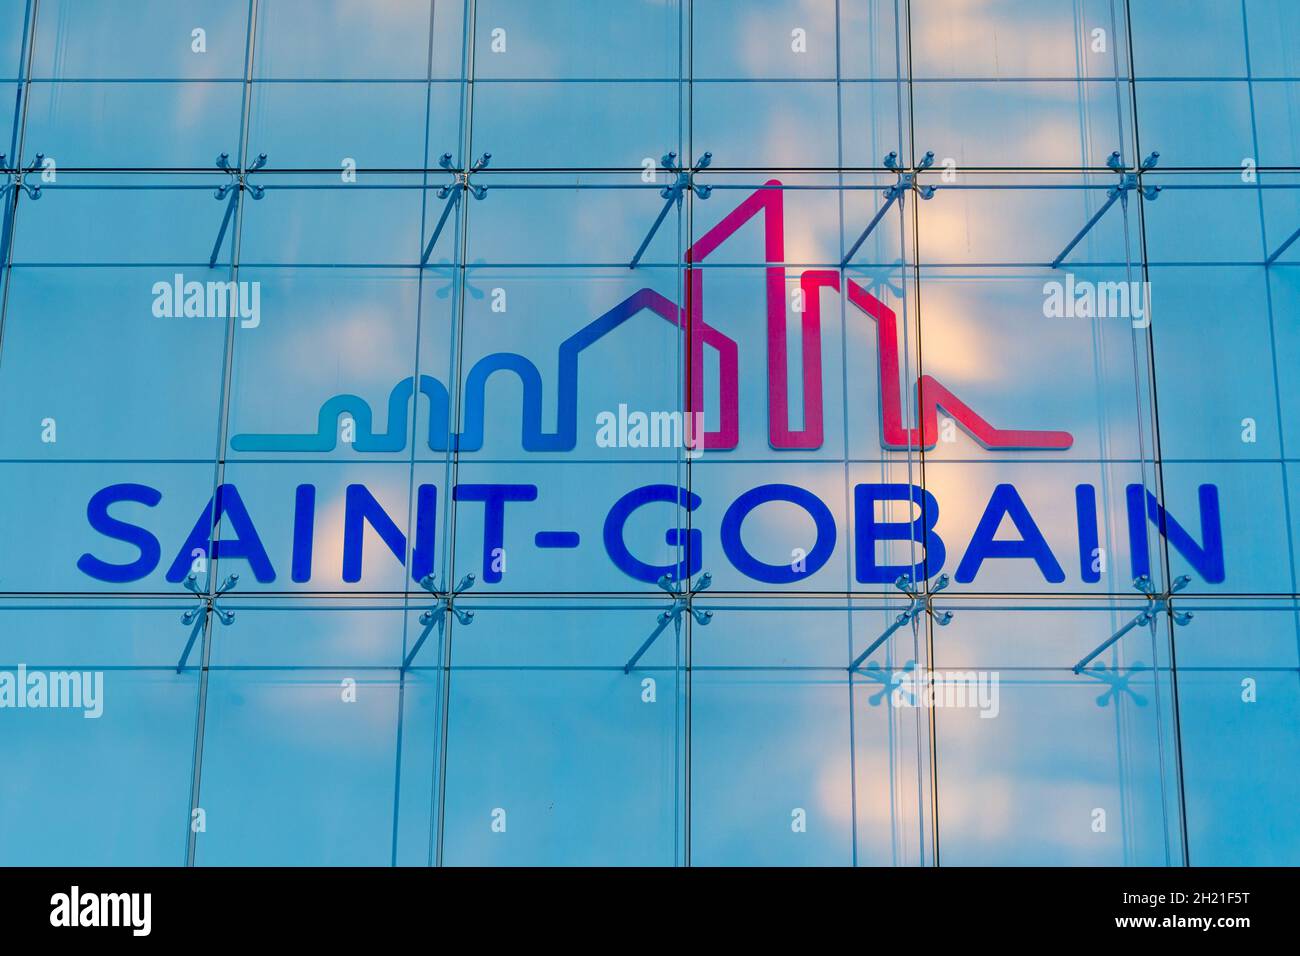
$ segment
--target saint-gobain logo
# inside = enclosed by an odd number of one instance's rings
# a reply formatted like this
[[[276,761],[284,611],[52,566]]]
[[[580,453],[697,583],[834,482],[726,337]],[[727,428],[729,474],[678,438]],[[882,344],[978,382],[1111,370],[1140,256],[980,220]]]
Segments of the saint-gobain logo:
[[[605,437],[618,447],[673,446],[726,451],[739,445],[739,354],[738,343],[707,322],[703,262],[748,222],[761,218],[765,266],[768,442],[777,451],[821,448],[824,438],[821,320],[822,291],[843,292],[849,305],[874,326],[882,445],[887,449],[933,448],[940,438],[939,409],[987,449],[1061,451],[1074,444],[1070,432],[996,427],[931,375],[914,383],[914,428],[906,424],[897,315],[882,301],[837,270],[808,269],[799,274],[802,421],[793,425],[790,408],[782,183],[772,179],[737,205],[685,253],[686,307],[649,288],[641,288],[565,339],[557,347],[555,427],[543,425],[543,375],[528,357],[508,351],[485,355],[470,368],[463,387],[462,432],[451,432],[449,388],[431,375],[400,380],[388,395],[384,430],[377,431],[371,405],[356,394],[334,395],[321,405],[313,430],[284,434],[235,434],[230,441],[234,451],[260,453],[329,453],[342,434],[358,453],[400,452],[407,447],[409,418],[419,395],[428,401],[428,446],[435,451],[475,451],[484,445],[487,380],[500,371],[517,377],[522,393],[521,443],[525,452],[566,452],[578,447],[578,370],[585,350],[643,312],[688,333],[681,439],[662,415],[654,438],[648,431],[655,418],[630,411],[607,416]],[[747,579],[771,585],[799,584],[828,565],[841,533],[830,505],[805,487],[773,481],[745,490],[724,508],[711,549]],[[944,567],[948,551],[935,494],[912,483],[861,483],[851,488],[854,581],[866,585],[932,578]],[[355,584],[363,579],[363,553],[368,527],[418,583],[434,570],[439,488],[424,482],[412,490],[414,526],[405,530],[365,484],[351,483],[342,500],[340,580]],[[1151,574],[1150,525],[1207,582],[1226,580],[1218,486],[1199,484],[1200,542],[1170,514],[1150,490],[1136,482],[1123,488],[1129,562],[1134,578]],[[607,509],[596,536],[608,560],[630,579],[655,584],[665,573],[680,581],[700,572],[705,544],[699,528],[668,527],[663,539],[679,556],[666,565],[636,557],[625,536],[628,524],[641,508],[663,502],[690,514],[702,506],[702,496],[677,484],[639,486],[601,505]],[[1046,584],[1065,583],[1066,570],[1015,485],[998,483],[953,569],[956,583],[972,582],[987,561],[1030,561]],[[277,581],[278,573],[236,485],[222,483],[204,506],[164,575],[171,583],[186,580],[195,557],[243,560],[261,584]],[[162,544],[151,531],[109,514],[119,503],[156,507],[164,495],[151,485],[125,481],[99,490],[86,505],[87,519],[95,532],[137,548],[137,558],[121,564],[84,552],[76,567],[97,580],[121,583],[145,579],[162,561]],[[479,503],[483,512],[482,583],[499,584],[505,573],[506,512],[540,500],[537,484],[519,483],[458,483],[444,494],[464,507]],[[814,525],[813,541],[791,541],[790,559],[776,564],[748,550],[742,530],[751,513],[772,501],[804,512]],[[1071,489],[1080,583],[1096,585],[1107,572],[1096,486],[1079,483]],[[293,491],[289,572],[295,584],[312,580],[317,526],[316,485],[303,482]],[[573,550],[585,546],[584,533],[570,528],[537,530],[532,539],[537,549]],[[705,348],[717,354],[717,428],[705,425]],[[878,544],[914,541],[922,555],[919,563],[887,564]],[[915,518],[882,521],[878,508],[905,503],[919,511]],[[1020,536],[1009,540],[998,531],[1008,521]],[[542,512],[531,511],[528,521],[544,520]]]
[[[582,352],[644,311],[688,332],[690,372],[684,402],[686,423],[698,420],[704,406],[704,348],[717,352],[720,419],[718,429],[685,428],[684,447],[723,450],[736,449],[739,439],[739,372],[737,343],[705,321],[704,271],[695,267],[752,219],[762,214],[766,270],[768,425],[770,447],[779,450],[819,449],[824,441],[821,328],[821,291],[841,291],[841,275],[836,270],[805,270],[800,273],[803,425],[794,429],[789,410],[782,183],[772,179],[742,202],[686,251],[689,308],[683,308],[650,288],[640,289],[559,344],[557,362],[557,420],[555,430],[545,430],[542,423],[543,375],[528,357],[509,351],[486,355],[469,370],[464,389],[464,432],[448,434],[449,393],[442,381],[427,375],[400,380],[387,398],[386,431],[375,434],[373,409],[365,399],[347,394],[332,396],[320,408],[314,432],[293,434],[233,435],[231,449],[242,452],[323,453],[335,449],[341,421],[347,423],[354,450],[359,453],[397,452],[405,449],[410,405],[417,392],[430,402],[428,444],[431,450],[478,451],[483,445],[486,389],[489,378],[500,371],[516,375],[522,386],[522,447],[529,452],[570,452],[577,446],[578,373]],[[1008,450],[1059,450],[1071,447],[1074,438],[1065,431],[1006,429],[992,425],[935,378],[924,374],[916,384],[917,428],[905,428],[900,387],[900,358],[896,313],[861,286],[847,277],[843,283],[849,302],[877,327],[877,362],[883,447],[899,450],[934,447],[938,439],[940,407],[984,448]]]

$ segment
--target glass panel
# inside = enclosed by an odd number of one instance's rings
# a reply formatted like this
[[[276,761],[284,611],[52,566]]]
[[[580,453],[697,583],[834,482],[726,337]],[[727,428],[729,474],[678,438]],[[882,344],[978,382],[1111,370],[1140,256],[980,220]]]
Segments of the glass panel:
[[[222,152],[234,154],[239,146],[243,90],[241,83],[220,81],[182,82],[160,80],[147,82],[40,82],[29,85],[25,140],[36,150],[53,159],[63,168],[207,169]]]
[[[1128,49],[1126,44],[1124,10],[1104,0],[1008,0],[986,5],[953,4],[947,0],[913,0],[909,13],[920,28],[912,31],[912,66],[915,78],[977,78],[1005,80],[1127,76]]]
[[[148,866],[184,864],[200,678],[197,670],[176,671],[187,630],[179,621],[184,605],[171,601],[154,604],[12,601],[0,602],[0,698],[3,702],[0,756],[11,770],[0,779],[0,813],[7,823],[0,831],[0,864],[7,866]],[[25,707],[15,708],[14,690],[21,675]]]
[[[198,865],[388,865],[392,854],[392,821],[398,687],[387,675],[381,677],[324,671],[310,673],[214,671],[209,679],[203,745],[204,770],[200,800],[209,828],[198,837],[195,860]],[[355,700],[347,701],[344,680],[354,680]]]
[[[1297,749],[1295,745],[1297,637],[1294,604],[1288,601],[1254,606],[1188,603],[1196,615],[1195,625],[1176,631],[1179,666],[1179,712],[1187,800],[1189,852],[1193,865],[1213,865],[1228,860],[1233,865],[1273,865],[1295,858],[1299,836],[1291,816],[1281,810],[1297,790]]]
[[[38,461],[162,459],[212,460],[217,440],[227,320],[216,317],[163,316],[160,311],[172,312],[178,272],[166,267],[18,268],[11,272],[3,358],[0,362],[0,457]],[[197,273],[205,283],[214,272],[225,282],[229,269],[209,270]],[[169,308],[154,309],[160,301]]]
[[[129,12],[116,5],[88,0],[43,0],[39,6],[31,75],[37,80],[141,79],[217,79],[243,81],[248,30],[248,10],[244,4],[211,5],[200,0],[138,0],[132,3]],[[117,29],[126,17],[132,26],[129,30]]]
[[[512,612],[481,604],[477,618],[463,632],[468,648],[464,659],[457,654],[451,676],[443,831],[443,862],[449,865],[670,865],[679,858],[677,844],[680,739],[678,733],[679,690],[673,655],[681,652],[680,638],[666,633],[629,675],[618,665],[627,648],[640,643],[655,619],[652,611],[547,606]]]
[[[955,865],[1168,865],[1181,859],[1174,760],[1166,627],[1137,627],[1076,674],[1072,669],[1089,651],[1140,610],[1139,604],[1086,607],[1001,608],[991,604],[957,604],[951,624],[935,630],[934,685],[918,688],[910,673],[902,684],[904,707],[926,704],[936,730],[940,863]]]

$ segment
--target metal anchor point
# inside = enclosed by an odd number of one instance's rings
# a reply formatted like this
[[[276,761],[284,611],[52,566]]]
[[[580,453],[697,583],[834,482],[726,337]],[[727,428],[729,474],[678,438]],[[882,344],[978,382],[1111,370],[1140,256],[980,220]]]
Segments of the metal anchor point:
[[[408,669],[435,627],[442,632],[449,614],[455,617],[459,624],[468,626],[474,619],[474,612],[460,609],[455,606],[455,599],[474,585],[477,577],[472,573],[467,573],[451,591],[443,592],[438,590],[436,579],[430,574],[426,575],[418,582],[422,588],[434,596],[436,600],[433,606],[420,614],[419,623],[425,628],[405,657],[401,669],[402,674]]]
[[[665,202],[649,231],[629,263],[629,269],[635,269],[672,207],[680,202],[688,191],[701,200],[707,200],[713,191],[713,186],[694,183],[694,177],[698,172],[710,166],[712,159],[712,152],[704,152],[694,167],[687,168],[678,164],[677,152],[669,151],[661,159],[661,165],[664,170],[676,174],[675,180],[659,192]]]
[[[1133,580],[1133,587],[1148,598],[1148,605],[1132,619],[1073,666],[1072,670],[1076,675],[1082,673],[1084,668],[1133,629],[1153,623],[1162,612],[1169,614],[1175,625],[1185,626],[1194,618],[1193,612],[1176,611],[1172,603],[1173,595],[1185,589],[1191,581],[1188,575],[1178,576],[1166,592],[1157,593],[1149,576],[1141,575]]]
[[[470,179],[471,175],[488,167],[491,160],[491,152],[484,152],[469,169],[456,168],[451,152],[444,152],[439,159],[439,166],[453,174],[453,181],[438,188],[434,194],[441,200],[451,200],[446,203],[430,238],[423,249],[421,257],[421,266],[427,265],[437,241],[447,222],[453,209],[458,205],[462,193],[467,192],[477,200],[486,198],[487,187],[472,183]]]
[[[623,669],[625,674],[630,673],[641,658],[670,624],[679,630],[683,616],[688,616],[701,626],[707,626],[713,618],[713,611],[694,607],[696,597],[711,586],[712,576],[710,572],[704,571],[693,586],[687,577],[685,587],[679,587],[675,577],[666,573],[657,580],[657,586],[673,598],[671,605],[656,617],[657,625],[649,636],[627,662]]]
[[[901,628],[911,623],[922,614],[927,614],[938,626],[946,626],[953,618],[953,611],[935,612],[933,604],[934,596],[948,587],[950,583],[949,576],[945,573],[939,576],[927,593],[921,593],[916,587],[911,577],[906,575],[900,576],[895,582],[895,587],[909,597],[909,604],[895,619],[883,633],[855,658],[848,668],[850,672],[857,671],[865,660]]]
[[[234,622],[235,612],[219,608],[217,600],[236,586],[240,577],[236,574],[229,574],[211,596],[206,593],[206,588],[199,587],[197,574],[192,572],[184,579],[183,586],[199,599],[199,603],[182,615],[181,621],[185,626],[193,625],[190,636],[176,667],[178,675],[184,670],[190,653],[199,635],[203,630],[209,613],[215,613],[221,624],[228,626]]]
[[[930,185],[922,186],[918,184],[917,174],[933,166],[935,159],[934,151],[928,151],[914,169],[906,169],[899,164],[897,151],[890,151],[882,160],[884,167],[896,173],[898,177],[895,183],[882,191],[882,195],[886,200],[851,246],[840,262],[840,267],[845,269],[862,245],[875,229],[895,202],[902,202],[907,192],[915,191],[923,201],[932,199],[937,187]]]

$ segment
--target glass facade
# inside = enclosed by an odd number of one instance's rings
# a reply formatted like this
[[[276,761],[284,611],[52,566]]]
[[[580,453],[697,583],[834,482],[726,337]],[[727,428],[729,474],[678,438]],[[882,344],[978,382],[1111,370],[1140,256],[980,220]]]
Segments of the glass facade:
[[[0,399],[0,864],[1241,865],[1300,863],[1300,613],[1296,583],[1300,424],[1300,23],[1289,0],[6,0],[0,22],[0,82],[7,84]]]

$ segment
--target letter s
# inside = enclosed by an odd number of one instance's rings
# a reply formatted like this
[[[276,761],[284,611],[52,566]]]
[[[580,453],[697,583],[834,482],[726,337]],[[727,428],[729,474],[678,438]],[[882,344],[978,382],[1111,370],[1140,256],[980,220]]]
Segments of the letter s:
[[[154,508],[161,500],[162,494],[152,487],[133,483],[122,483],[109,486],[95,493],[87,504],[87,519],[94,530],[106,536],[135,546],[141,554],[135,561],[125,564],[114,564],[106,562],[86,552],[77,560],[77,567],[84,573],[98,580],[113,583],[132,582],[148,576],[158,565],[161,555],[160,543],[155,536],[143,528],[114,518],[108,514],[108,507],[118,502],[133,502]]]

